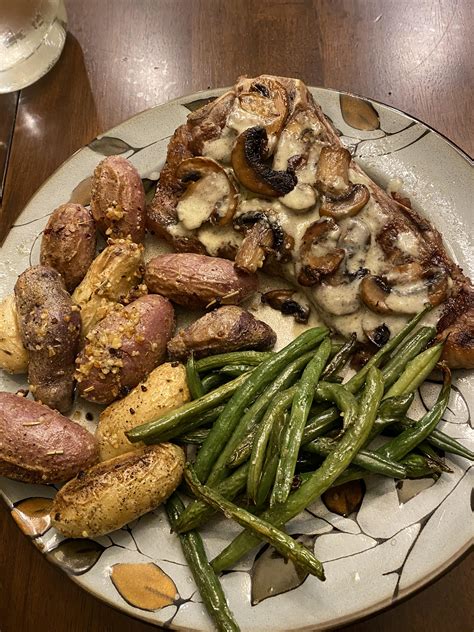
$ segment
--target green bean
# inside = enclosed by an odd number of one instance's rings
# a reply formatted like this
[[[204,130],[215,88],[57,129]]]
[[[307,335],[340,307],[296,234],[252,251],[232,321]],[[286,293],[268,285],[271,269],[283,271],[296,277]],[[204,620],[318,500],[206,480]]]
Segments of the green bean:
[[[195,367],[195,363],[193,354],[191,353],[186,365],[186,374],[188,387],[192,398],[194,400],[198,399],[204,395],[204,389],[198,373]]]
[[[291,405],[294,395],[294,389],[289,389],[277,395],[276,395],[270,403],[256,431],[255,439],[251,454],[249,470],[247,482],[247,496],[256,504],[257,493],[268,443],[273,427],[277,420],[283,417],[287,408]]]
[[[206,480],[211,485],[225,477],[227,470],[227,461],[233,451],[247,431],[252,421],[251,413],[245,414],[245,410],[254,398],[265,390],[261,399],[256,401],[264,401],[264,410],[273,395],[281,373],[286,374],[285,370],[290,371],[287,378],[290,382],[295,379],[296,371],[293,375],[287,364],[297,361],[292,367],[297,366],[304,356],[326,337],[329,333],[326,328],[312,328],[304,332],[283,349],[261,364],[252,371],[250,378],[234,395],[227,404],[225,409],[215,423],[209,436],[198,453],[195,464],[196,472],[200,480]],[[279,390],[283,387],[277,386]]]
[[[447,366],[442,365],[443,373],[443,386],[436,402],[432,409],[427,412],[413,427],[407,428],[398,436],[377,449],[377,453],[390,459],[398,461],[410,452],[430,434],[436,427],[447,407],[449,400],[451,385],[451,374]]]
[[[233,377],[237,377],[242,374],[254,369],[254,366],[247,364],[238,364],[234,365],[228,365],[224,366],[219,370],[219,374],[225,376]]]
[[[441,356],[443,348],[443,343],[438,343],[420,354],[406,365],[405,369],[398,379],[391,387],[385,395],[386,398],[397,396],[415,391],[433,371]]]
[[[201,428],[188,433],[187,433],[176,438],[176,442],[180,443],[197,445],[201,445],[209,433],[209,428]]]
[[[359,414],[356,420],[345,432],[336,449],[328,455],[320,467],[291,495],[286,503],[266,510],[261,517],[278,527],[283,525],[289,520],[297,515],[313,502],[336,481],[349,465],[368,437],[376,416],[378,407],[383,394],[383,380],[380,371],[373,366],[368,373],[365,385],[359,405]],[[238,560],[255,546],[258,541],[252,534],[245,532],[240,535],[213,560],[212,564],[217,572],[233,566]]]
[[[332,342],[326,338],[320,345],[313,358],[307,365],[298,384],[293,398],[289,422],[284,432],[279,463],[270,501],[270,505],[277,504],[283,504],[287,500],[290,493],[295,471],[298,454],[300,448],[304,430],[314,396],[314,392],[328,359]],[[335,388],[343,388],[336,385],[331,385]]]
[[[382,370],[386,390],[390,388],[395,381],[400,377],[407,363],[416,357],[436,335],[436,329],[433,327],[421,327],[408,338],[400,349],[390,357],[388,361]]]
[[[428,312],[433,308],[428,303],[425,308],[411,319],[400,332],[388,341],[355,375],[354,374],[345,385],[352,393],[356,393],[362,386],[370,369],[375,366],[376,367],[380,365],[394,349],[398,347],[401,342],[405,339]]]
[[[232,352],[215,355],[200,359],[196,363],[196,370],[201,373],[228,365],[233,364],[239,365],[244,364],[256,366],[276,355],[274,352],[244,351],[235,351],[237,352]]]
[[[403,467],[395,461],[382,456],[372,450],[362,449],[358,453],[353,459],[353,463],[371,472],[395,478],[405,478],[406,473]],[[316,454],[326,456],[337,447],[337,441],[325,438],[320,438],[304,446],[304,450]]]
[[[335,403],[340,410],[344,421],[343,424],[343,428],[345,429],[352,424],[357,413],[357,401],[353,394],[343,385],[341,385],[325,382],[321,382],[317,387],[315,393],[315,399]]]
[[[187,506],[185,511],[181,515],[176,524],[174,530],[178,533],[186,532],[197,528],[206,522],[216,511],[201,500],[194,500]],[[246,463],[237,469],[227,478],[222,481],[216,486],[216,490],[223,496],[229,500],[232,500],[245,490],[247,480],[249,464]]]
[[[226,381],[223,376],[217,373],[210,373],[202,378],[201,381],[205,393],[209,392],[220,386],[222,383]]]
[[[325,580],[324,570],[322,565],[308,549],[285,533],[266,521],[233,504],[211,488],[200,484],[198,478],[189,464],[185,471],[186,480],[195,495],[216,509],[220,510],[227,517],[232,519],[240,525],[251,531],[257,538],[271,544],[285,559],[291,559],[295,565],[323,581]]]
[[[426,439],[427,442],[436,447],[446,452],[460,456],[469,460],[474,461],[474,452],[455,439],[440,430],[436,428]],[[402,430],[406,428],[411,427],[416,424],[416,421],[406,417],[399,421],[399,428]]]
[[[416,394],[413,391],[408,393],[394,397],[384,398],[379,406],[378,417],[386,422],[389,421],[393,422],[405,416],[413,401]]]
[[[439,464],[428,457],[419,454],[411,453],[403,458],[400,463],[405,469],[407,478],[411,479],[422,478],[429,476],[438,475],[443,471],[447,471],[445,469],[441,468]]]
[[[422,454],[437,465],[442,472],[452,473],[452,470],[446,464],[444,460],[437,452],[432,445],[431,445],[425,440],[418,445],[417,448]]]
[[[266,460],[263,467],[255,501],[256,507],[261,508],[265,504],[274,482],[279,461],[279,454],[277,451],[276,453],[270,454]]]
[[[331,381],[331,378],[335,377],[338,372],[343,369],[353,352],[357,343],[357,336],[354,332],[348,340],[333,357],[322,373],[321,380],[327,381]]]
[[[309,420],[303,432],[302,444],[304,445],[328,432],[336,427],[340,419],[340,412],[336,407],[332,406]]]
[[[136,427],[126,432],[128,439],[133,443],[140,441],[147,443],[157,443],[167,440],[196,428],[196,418],[212,409],[223,402],[230,398],[233,394],[241,385],[245,383],[249,376],[245,374],[192,402],[187,403],[180,407],[163,415],[155,420]]]
[[[207,611],[219,632],[238,632],[240,629],[230,610],[223,590],[219,580],[211,566],[207,558],[201,536],[196,532],[191,532],[179,536],[180,541],[184,555],[200,593]],[[182,513],[184,506],[179,496],[175,493],[167,500],[166,509],[172,528]]]

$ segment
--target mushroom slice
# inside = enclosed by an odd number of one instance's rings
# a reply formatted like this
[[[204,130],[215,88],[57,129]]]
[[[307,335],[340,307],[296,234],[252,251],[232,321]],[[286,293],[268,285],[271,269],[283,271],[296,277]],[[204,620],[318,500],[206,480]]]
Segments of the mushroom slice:
[[[262,267],[264,261],[267,254],[273,250],[279,251],[283,243],[283,232],[278,224],[271,222],[267,215],[262,212],[249,212],[238,217],[234,224],[235,230],[245,232],[245,236],[235,256],[235,265],[238,269],[253,272]]]
[[[267,304],[274,309],[279,311],[285,315],[292,315],[296,322],[304,324],[308,322],[310,311],[309,306],[300,304],[295,300],[293,299],[294,291],[287,289],[276,289],[262,294],[261,300],[263,304]]]
[[[320,192],[330,196],[334,199],[345,198],[351,193],[352,186],[349,180],[349,167],[351,160],[351,155],[349,151],[342,147],[335,147],[327,146],[322,148],[319,158],[316,175],[316,186]]]
[[[386,300],[390,292],[390,288],[384,279],[380,277],[372,275],[367,275],[361,280],[359,288],[361,301],[372,311],[381,314],[391,314],[392,311],[387,304]]]
[[[262,77],[257,81],[255,81],[247,92],[242,92],[238,97],[240,109],[244,111],[257,116],[269,135],[279,135],[285,123],[288,113],[288,96],[286,90],[281,83],[274,79]]]
[[[366,205],[370,198],[370,194],[366,186],[362,184],[355,184],[346,197],[338,199],[332,199],[329,194],[325,196],[320,209],[320,216],[329,216],[336,220],[341,220],[345,218],[354,216]]]
[[[303,237],[300,248],[300,254],[301,268],[298,278],[298,282],[304,286],[312,286],[318,284],[323,276],[331,274],[337,270],[344,258],[345,254],[344,249],[331,247],[335,240],[331,233],[339,234],[339,230],[333,219],[324,219],[312,223],[307,229]]]
[[[368,340],[378,348],[384,346],[388,341],[390,337],[390,330],[386,324],[382,322],[382,324],[370,330],[364,330]]]
[[[179,200],[176,208],[178,217],[184,227],[190,231],[200,227],[203,223],[209,220],[213,223],[223,226],[231,222],[237,206],[238,196],[237,189],[223,168],[212,159],[203,157],[194,157],[183,160],[176,169],[176,177],[186,186],[186,190]]]
[[[428,288],[428,299],[432,306],[437,306],[444,302],[449,297],[450,291],[450,280],[447,274],[443,271],[440,271],[427,280]]]
[[[293,171],[275,171],[264,162],[268,154],[268,138],[266,128],[258,126],[245,130],[237,139],[232,151],[231,162],[235,175],[241,184],[254,193],[267,197],[279,197],[287,194],[295,187],[297,179]]]

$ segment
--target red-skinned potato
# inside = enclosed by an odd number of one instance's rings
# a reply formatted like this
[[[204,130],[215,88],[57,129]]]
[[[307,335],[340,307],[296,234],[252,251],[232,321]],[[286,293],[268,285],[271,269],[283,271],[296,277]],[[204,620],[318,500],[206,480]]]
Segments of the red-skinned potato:
[[[81,471],[93,465],[98,460],[98,449],[95,437],[86,430],[66,417],[42,404],[29,400],[22,396],[7,392],[0,392],[0,475],[29,483],[57,483],[70,479]]]
[[[85,345],[76,360],[76,378],[78,382],[78,391],[81,396],[90,401],[107,405],[119,397],[123,397],[157,366],[163,362],[166,352],[166,346],[174,331],[174,311],[170,302],[162,296],[150,294],[137,299],[125,307],[121,306],[104,318],[86,337]]]
[[[84,277],[95,256],[96,244],[96,234],[95,223],[89,210],[78,204],[68,203],[57,208],[52,214],[43,232],[40,257],[41,264],[53,268],[59,272],[63,278],[68,291],[72,292]]]
[[[190,308],[202,308],[214,304],[238,304],[256,291],[258,284],[257,276],[253,273],[242,272],[236,269],[232,261],[216,257],[189,253],[160,255],[150,260],[146,266],[144,281],[150,292],[160,293],[179,305]]]
[[[121,156],[108,156],[97,165],[93,175],[91,195],[91,211],[100,231],[106,236],[114,239],[121,238],[128,238],[137,243],[142,243],[145,233],[145,194],[142,181],[136,169],[128,160]]]
[[[67,292],[61,275],[54,269],[39,265],[27,269],[19,277],[15,285],[15,296],[19,328],[24,346],[28,353],[28,380],[31,392],[37,400],[64,413],[68,411],[72,405],[74,386],[74,363],[79,345],[81,326],[81,319],[78,307],[74,305],[70,296]]]

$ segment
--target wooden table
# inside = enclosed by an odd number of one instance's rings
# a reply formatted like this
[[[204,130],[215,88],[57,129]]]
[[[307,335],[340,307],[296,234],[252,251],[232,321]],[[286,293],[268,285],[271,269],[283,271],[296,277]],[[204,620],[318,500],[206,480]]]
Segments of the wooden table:
[[[185,93],[232,83],[239,74],[258,74],[262,72],[301,77],[309,84],[340,89],[371,97],[401,109],[427,122],[472,156],[474,152],[474,109],[472,105],[473,68],[472,31],[474,13],[472,0],[321,0],[246,0],[238,1],[202,0],[68,0],[69,34],[61,59],[48,75],[19,94],[0,96],[0,163],[3,141],[8,137],[7,111],[17,108],[0,217],[0,239],[6,235],[9,227],[35,190],[69,155],[99,133],[142,110]],[[79,589],[45,561],[13,524],[5,507],[1,505],[0,628],[3,632],[142,632],[155,629],[115,611]],[[399,631],[466,632],[474,628],[472,600],[473,562],[472,554],[436,583],[400,605],[369,620],[349,627],[352,632]]]

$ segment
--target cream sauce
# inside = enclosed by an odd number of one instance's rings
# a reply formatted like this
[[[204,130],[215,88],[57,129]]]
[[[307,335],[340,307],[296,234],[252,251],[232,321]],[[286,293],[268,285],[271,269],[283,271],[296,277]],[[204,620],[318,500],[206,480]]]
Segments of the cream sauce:
[[[199,240],[205,247],[209,255],[213,256],[217,256],[220,249],[226,246],[234,246],[238,248],[243,238],[241,234],[234,230],[232,226],[218,226],[210,224],[206,224],[200,228],[197,234]]]
[[[280,202],[290,209],[301,212],[306,212],[316,205],[317,198],[317,194],[314,188],[310,185],[297,183],[293,190],[284,196],[279,198]]]
[[[224,129],[221,137],[205,142],[203,145],[202,155],[213,159],[221,163],[230,164],[231,155],[234,143],[237,136],[234,130],[227,127]]]
[[[221,172],[212,172],[202,178],[196,182],[191,184],[187,192],[179,201],[176,209],[178,217],[183,226],[188,230],[193,230],[199,227],[210,218],[215,210],[219,215],[223,205],[229,204],[229,184],[227,176]]]

